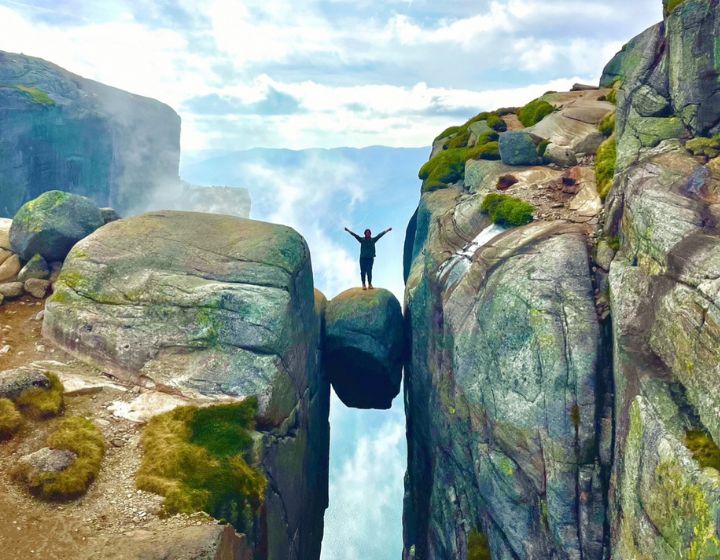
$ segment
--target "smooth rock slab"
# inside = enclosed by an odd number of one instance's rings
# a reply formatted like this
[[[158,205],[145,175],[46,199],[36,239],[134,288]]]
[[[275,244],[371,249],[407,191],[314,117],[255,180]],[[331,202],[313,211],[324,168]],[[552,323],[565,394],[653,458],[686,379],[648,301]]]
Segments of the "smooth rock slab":
[[[356,288],[342,293],[329,302],[326,309],[325,363],[334,389],[338,396],[347,406],[364,409],[388,409],[399,392],[402,373],[403,345],[403,320],[400,304],[393,294],[384,289],[364,290]]]

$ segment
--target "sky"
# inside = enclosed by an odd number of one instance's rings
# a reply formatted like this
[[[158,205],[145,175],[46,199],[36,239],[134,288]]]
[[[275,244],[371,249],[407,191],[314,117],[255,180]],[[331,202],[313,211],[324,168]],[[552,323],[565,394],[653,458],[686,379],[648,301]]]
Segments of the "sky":
[[[0,49],[44,57],[78,74],[167,102],[183,116],[183,149],[190,151],[260,147],[293,148],[382,145],[411,147],[426,146],[438,131],[481,110],[523,104],[544,91],[565,89],[575,81],[596,82],[603,66],[624,42],[661,18],[661,0],[443,0],[154,0],[0,0]]]
[[[295,149],[380,146],[393,147],[427,147],[439,132],[484,110],[523,104],[549,90],[566,90],[575,82],[596,83],[604,65],[625,42],[661,19],[662,0],[290,0],[0,0],[0,50],[39,56],[85,77],[169,103],[183,118],[181,175],[197,183],[248,187],[253,197],[253,217],[291,225],[304,235],[311,249],[316,285],[330,297],[358,282],[356,243],[341,230],[344,225],[355,229],[393,227],[393,233],[379,245],[376,270],[379,281],[402,297],[400,250],[405,227],[420,194],[413,155],[390,149],[372,153],[374,168],[361,153],[312,151],[295,160],[278,151],[251,159],[251,148]],[[397,560],[401,550],[402,479],[405,468],[404,414],[401,395],[390,411],[352,411],[333,397],[331,417],[330,508],[327,514],[322,560]]]

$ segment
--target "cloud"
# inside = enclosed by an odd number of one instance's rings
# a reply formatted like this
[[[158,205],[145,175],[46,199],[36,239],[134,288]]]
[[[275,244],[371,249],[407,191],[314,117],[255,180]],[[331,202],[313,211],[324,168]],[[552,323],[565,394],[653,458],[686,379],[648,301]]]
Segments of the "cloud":
[[[660,0],[640,0],[631,3],[621,0],[480,0],[474,3],[455,1],[436,3],[426,0],[382,2],[333,0],[307,0],[301,10],[290,0],[204,0],[110,0],[100,3],[83,0],[0,0],[0,49],[40,56],[87,77],[167,102],[180,111],[184,121],[182,142],[185,150],[216,148],[223,144],[243,149],[254,145],[298,148],[379,144],[419,146],[428,142],[448,118],[495,107],[477,102],[482,92],[528,92],[531,84],[545,85],[562,80],[595,81],[604,64],[623,43],[661,17]],[[530,97],[511,102],[495,94],[496,106],[525,103]]]
[[[294,97],[270,87],[263,100],[249,103],[241,98],[221,95],[216,93],[190,98],[184,103],[183,108],[188,111],[198,115],[248,114],[263,116],[272,115],[289,115],[302,111],[299,101]]]

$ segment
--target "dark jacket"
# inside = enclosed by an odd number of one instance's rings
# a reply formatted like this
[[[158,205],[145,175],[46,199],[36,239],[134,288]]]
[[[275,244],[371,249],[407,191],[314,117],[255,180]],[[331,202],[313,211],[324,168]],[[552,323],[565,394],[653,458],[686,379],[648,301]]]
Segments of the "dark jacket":
[[[356,234],[352,232],[350,232],[358,241],[361,245],[360,259],[367,259],[374,258],[376,255],[375,243],[387,232],[383,232],[374,237],[367,239]]]

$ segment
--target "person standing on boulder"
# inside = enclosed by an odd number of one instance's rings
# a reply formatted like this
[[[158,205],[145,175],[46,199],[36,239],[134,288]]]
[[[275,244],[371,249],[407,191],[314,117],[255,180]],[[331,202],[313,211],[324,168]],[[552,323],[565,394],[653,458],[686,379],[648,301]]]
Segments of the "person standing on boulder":
[[[393,230],[388,228],[373,238],[371,229],[365,229],[363,238],[345,227],[345,231],[351,234],[361,244],[360,261],[360,266],[362,286],[363,290],[370,289],[374,289],[372,282],[372,270],[376,254],[375,245],[377,241],[387,233]],[[366,285],[366,277],[367,279],[367,288]]]

